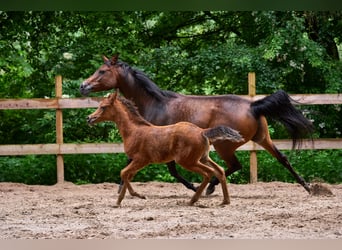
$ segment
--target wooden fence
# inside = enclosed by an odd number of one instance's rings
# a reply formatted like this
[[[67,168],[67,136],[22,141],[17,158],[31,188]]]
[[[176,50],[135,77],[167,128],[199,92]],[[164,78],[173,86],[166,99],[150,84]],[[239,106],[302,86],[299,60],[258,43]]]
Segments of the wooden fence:
[[[123,145],[115,143],[63,143],[63,109],[80,108],[96,108],[102,98],[93,98],[89,97],[79,98],[62,98],[62,76],[56,76],[55,81],[56,97],[49,99],[38,98],[30,99],[0,99],[0,109],[56,109],[56,143],[50,144],[30,144],[8,145],[0,145],[0,156],[21,155],[27,155],[34,154],[38,155],[45,154],[51,154],[56,155],[57,173],[57,183],[64,182],[64,162],[63,155],[68,154],[82,154],[105,153],[123,153]],[[333,104],[342,104],[342,94],[296,94],[290,96],[295,100],[308,105]],[[310,140],[303,141],[302,150],[313,149],[342,149],[342,139],[315,139],[313,144]],[[252,141],[241,146],[238,150],[250,151],[250,182],[253,183],[257,182],[257,156],[256,152],[264,149]],[[254,101],[265,97],[265,95],[256,95],[255,73],[248,73],[248,81],[249,91],[248,95],[241,96]],[[287,150],[292,148],[292,140],[273,140],[276,146],[282,150]]]

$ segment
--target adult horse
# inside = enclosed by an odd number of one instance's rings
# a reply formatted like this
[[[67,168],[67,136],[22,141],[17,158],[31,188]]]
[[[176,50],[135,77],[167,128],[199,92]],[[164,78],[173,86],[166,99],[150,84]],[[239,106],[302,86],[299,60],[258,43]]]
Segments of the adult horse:
[[[162,90],[142,72],[132,68],[126,63],[118,60],[118,55],[114,55],[111,59],[103,56],[104,63],[87,79],[80,86],[80,92],[84,95],[95,92],[113,89],[119,89],[125,97],[134,101],[143,117],[154,125],[168,125],[183,121],[191,122],[202,128],[214,127],[218,125],[222,125],[238,130],[245,140],[244,142],[219,141],[213,144],[216,151],[226,163],[228,168],[225,172],[226,177],[243,167],[236,157],[235,152],[238,147],[251,140],[263,147],[282,164],[305,189],[310,193],[310,186],[293,168],[286,157],[276,147],[270,138],[266,116],[280,121],[286,128],[293,140],[293,148],[305,137],[311,134],[313,130],[313,125],[303,114],[292,105],[292,99],[282,90],[264,98],[253,102],[247,99],[234,95],[202,96],[184,95],[170,91]],[[194,186],[178,174],[174,161],[167,164],[171,175],[190,189],[197,190]],[[211,194],[219,182],[216,178],[212,178],[205,194]]]

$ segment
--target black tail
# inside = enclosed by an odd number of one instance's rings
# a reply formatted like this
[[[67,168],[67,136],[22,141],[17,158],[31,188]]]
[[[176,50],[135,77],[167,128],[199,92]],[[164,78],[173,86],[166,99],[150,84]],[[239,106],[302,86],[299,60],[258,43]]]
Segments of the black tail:
[[[235,130],[225,126],[217,126],[217,127],[205,129],[203,133],[204,137],[205,135],[209,140],[211,144],[216,141],[219,140],[229,140],[235,142],[240,142],[244,141],[243,137],[241,136],[239,132]]]
[[[314,129],[313,124],[297,109],[291,104],[296,102],[289,97],[287,93],[281,90],[280,90],[275,93],[260,100],[256,101],[251,104],[251,108],[253,115],[257,118],[263,115],[270,118],[280,121],[284,125],[291,136],[293,140],[293,148],[302,141],[303,138],[311,135]]]

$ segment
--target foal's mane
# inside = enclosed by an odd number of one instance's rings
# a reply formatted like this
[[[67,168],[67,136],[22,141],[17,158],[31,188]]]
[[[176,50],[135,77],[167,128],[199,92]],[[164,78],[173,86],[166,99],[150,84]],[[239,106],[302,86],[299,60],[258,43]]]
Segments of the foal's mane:
[[[139,112],[137,106],[131,100],[124,98],[120,96],[117,96],[118,101],[121,102],[128,112],[134,116],[135,117],[138,124],[147,125],[152,125],[152,124],[143,118]]]
[[[143,72],[139,70],[135,69],[134,69],[126,63],[121,61],[119,61],[115,64],[119,66],[124,70],[125,76],[127,76],[127,74],[131,74],[135,80],[136,86],[143,90],[151,97],[161,102],[161,101],[165,101],[171,98],[176,98],[177,94],[174,92],[160,89],[154,82],[150,80],[148,76]]]

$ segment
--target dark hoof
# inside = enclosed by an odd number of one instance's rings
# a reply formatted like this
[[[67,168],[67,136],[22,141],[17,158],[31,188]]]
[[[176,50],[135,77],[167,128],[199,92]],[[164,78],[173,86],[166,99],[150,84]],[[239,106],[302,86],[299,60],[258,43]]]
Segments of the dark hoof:
[[[211,185],[211,184],[207,187],[206,192],[206,194],[207,196],[211,194],[215,191],[215,185]]]
[[[312,188],[311,184],[305,183],[304,186],[305,189],[310,195],[312,190],[310,189]]]
[[[190,189],[194,191],[195,193],[197,191],[199,186],[195,187],[193,184]]]

